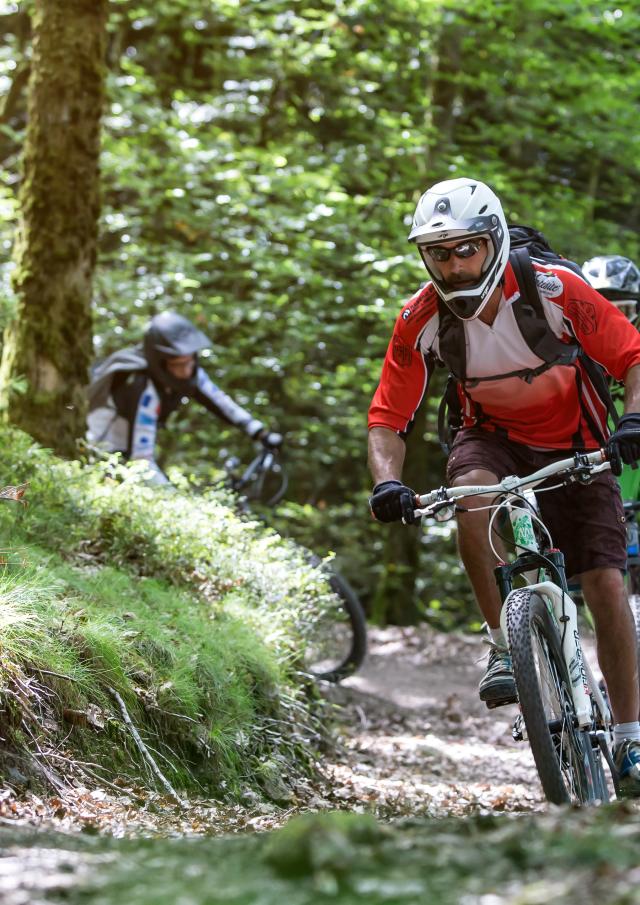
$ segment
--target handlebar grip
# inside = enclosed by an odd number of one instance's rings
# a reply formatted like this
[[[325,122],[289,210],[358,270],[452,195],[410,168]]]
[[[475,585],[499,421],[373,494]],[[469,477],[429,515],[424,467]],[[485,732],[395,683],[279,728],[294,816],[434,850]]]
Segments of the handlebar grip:
[[[439,490],[432,491],[423,495],[417,494],[415,498],[416,504],[419,508],[424,508],[428,506],[437,501],[442,492],[442,489],[437,489]]]

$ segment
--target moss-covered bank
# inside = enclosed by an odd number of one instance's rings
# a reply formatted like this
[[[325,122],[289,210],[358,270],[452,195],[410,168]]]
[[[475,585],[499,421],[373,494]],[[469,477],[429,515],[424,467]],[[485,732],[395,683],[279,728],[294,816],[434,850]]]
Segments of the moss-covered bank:
[[[161,770],[175,787],[235,798],[251,787],[260,787],[271,797],[288,799],[297,777],[313,769],[319,723],[313,714],[314,692],[299,669],[304,640],[331,594],[318,573],[305,564],[301,551],[260,525],[237,517],[226,498],[162,490],[144,485],[135,468],[116,468],[61,461],[16,430],[1,432],[0,484],[29,481],[28,508],[5,502],[0,509],[0,544],[6,564],[0,573],[0,735],[6,740],[0,752],[0,776],[16,783],[36,773],[54,785],[64,759],[80,758],[109,780],[122,775],[152,784],[156,782],[125,719],[125,710]]]

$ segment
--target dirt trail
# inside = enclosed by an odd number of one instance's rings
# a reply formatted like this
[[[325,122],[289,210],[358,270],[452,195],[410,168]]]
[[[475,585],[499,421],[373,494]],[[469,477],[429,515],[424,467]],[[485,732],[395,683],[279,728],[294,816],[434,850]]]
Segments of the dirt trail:
[[[357,809],[373,807],[380,815],[418,814],[435,816],[495,811],[532,811],[545,806],[528,744],[512,740],[511,731],[518,709],[516,704],[491,711],[478,699],[477,684],[483,672],[487,651],[480,636],[437,633],[424,626],[418,628],[371,630],[370,653],[361,671],[338,687],[326,691],[329,698],[341,706],[341,721],[345,747],[329,768],[333,783],[332,800],[342,800]]]

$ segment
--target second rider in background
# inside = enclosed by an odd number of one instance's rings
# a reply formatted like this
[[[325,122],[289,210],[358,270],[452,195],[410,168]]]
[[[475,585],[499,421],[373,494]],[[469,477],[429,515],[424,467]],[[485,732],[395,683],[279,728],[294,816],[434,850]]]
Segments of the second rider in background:
[[[154,483],[167,484],[169,480],[156,461],[157,432],[168,418],[185,400],[193,399],[222,420],[236,427],[268,448],[278,448],[282,443],[282,436],[268,428],[215,385],[199,363],[198,352],[211,347],[211,341],[185,317],[173,312],[164,312],[153,317],[145,331],[142,344],[115,352],[95,367],[89,390],[88,441],[110,453],[120,452],[125,459],[144,460],[148,464],[150,477]]]

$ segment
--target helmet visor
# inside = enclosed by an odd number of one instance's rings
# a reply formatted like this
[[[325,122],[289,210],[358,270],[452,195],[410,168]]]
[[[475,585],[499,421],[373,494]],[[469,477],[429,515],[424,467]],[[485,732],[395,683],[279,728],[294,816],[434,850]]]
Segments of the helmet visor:
[[[195,354],[205,349],[210,348],[211,344],[210,340],[202,333],[195,328],[189,332],[185,331],[171,338],[168,341],[160,339],[153,344],[156,352],[163,357],[178,357]]]

